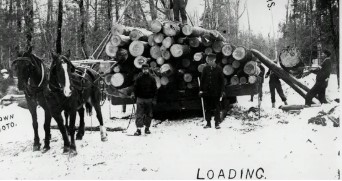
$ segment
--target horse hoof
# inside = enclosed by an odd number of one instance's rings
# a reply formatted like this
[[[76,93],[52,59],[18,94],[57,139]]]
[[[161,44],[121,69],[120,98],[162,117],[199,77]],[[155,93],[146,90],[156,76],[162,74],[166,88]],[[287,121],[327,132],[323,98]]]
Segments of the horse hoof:
[[[76,136],[76,140],[82,140],[83,139],[83,135],[77,134]]]
[[[50,147],[48,146],[44,146],[42,153],[45,153],[49,151],[50,149]]]
[[[107,137],[103,137],[102,136],[101,141],[104,142],[108,141],[108,138]]]
[[[42,145],[38,144],[40,145],[34,145],[33,147],[33,151],[39,151],[40,150],[40,146]]]
[[[70,147],[66,147],[66,145],[63,150],[63,154],[68,154],[70,150]]]
[[[77,155],[77,151],[74,149],[70,149],[69,155],[72,156],[72,157]]]

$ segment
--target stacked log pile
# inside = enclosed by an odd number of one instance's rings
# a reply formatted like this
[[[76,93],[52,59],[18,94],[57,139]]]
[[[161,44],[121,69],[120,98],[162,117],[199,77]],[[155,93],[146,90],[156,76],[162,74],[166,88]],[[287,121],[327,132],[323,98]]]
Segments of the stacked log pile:
[[[150,65],[152,72],[156,79],[158,88],[171,86],[179,90],[186,90],[198,88],[197,76],[199,77],[208,59],[215,60],[223,69],[226,85],[231,85],[252,84],[256,83],[260,70],[255,60],[257,60],[249,50],[241,46],[235,46],[229,43],[224,36],[215,30],[209,30],[199,27],[195,27],[188,25],[181,25],[171,21],[163,22],[155,20],[151,22],[150,30],[122,26],[116,25],[112,31],[112,36],[106,47],[106,54],[120,62],[113,68],[112,74],[107,75],[105,82],[109,85],[119,89],[132,85],[137,75],[140,71],[142,64],[147,63]]]

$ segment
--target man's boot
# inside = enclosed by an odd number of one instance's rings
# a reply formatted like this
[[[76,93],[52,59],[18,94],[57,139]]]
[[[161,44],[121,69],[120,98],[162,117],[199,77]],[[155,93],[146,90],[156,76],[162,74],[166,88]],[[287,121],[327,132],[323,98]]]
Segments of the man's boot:
[[[145,134],[151,134],[150,129],[149,131],[149,127],[146,127],[145,130]]]
[[[272,108],[275,108],[275,103],[272,103]]]
[[[100,126],[100,129],[101,141],[106,142],[104,141],[108,141],[107,135],[106,128],[105,126]]]
[[[284,101],[284,104],[287,105],[288,105],[287,101]]]
[[[211,128],[211,124],[210,121],[207,121],[207,123],[205,127],[204,125],[204,129]]]
[[[137,130],[134,134],[134,136],[140,136],[141,135],[141,131],[142,130],[138,129]]]
[[[221,128],[219,124],[219,122],[215,122],[215,127],[216,129],[220,129]]]

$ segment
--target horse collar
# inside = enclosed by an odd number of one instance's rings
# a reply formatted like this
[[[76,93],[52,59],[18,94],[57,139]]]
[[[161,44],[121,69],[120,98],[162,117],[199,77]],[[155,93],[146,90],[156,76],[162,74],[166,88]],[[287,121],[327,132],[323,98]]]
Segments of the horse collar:
[[[41,64],[42,74],[40,82],[38,85],[39,88],[43,82],[44,76],[45,75],[44,71],[44,67],[42,63]]]

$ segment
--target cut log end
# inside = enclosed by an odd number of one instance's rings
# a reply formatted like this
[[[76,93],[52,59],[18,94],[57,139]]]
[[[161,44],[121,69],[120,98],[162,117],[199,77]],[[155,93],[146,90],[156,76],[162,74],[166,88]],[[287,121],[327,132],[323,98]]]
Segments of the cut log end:
[[[223,73],[228,76],[233,74],[234,72],[234,68],[230,65],[225,65],[223,68]]]
[[[118,87],[122,86],[125,80],[124,75],[120,73],[116,73],[112,75],[111,80],[111,85],[115,86],[113,87]]]
[[[111,42],[108,42],[105,49],[106,54],[110,57],[115,57],[118,50],[118,47],[113,45]]]
[[[162,29],[162,23],[161,22],[157,20],[153,20],[150,25],[151,30],[152,32],[157,33],[161,31]]]

